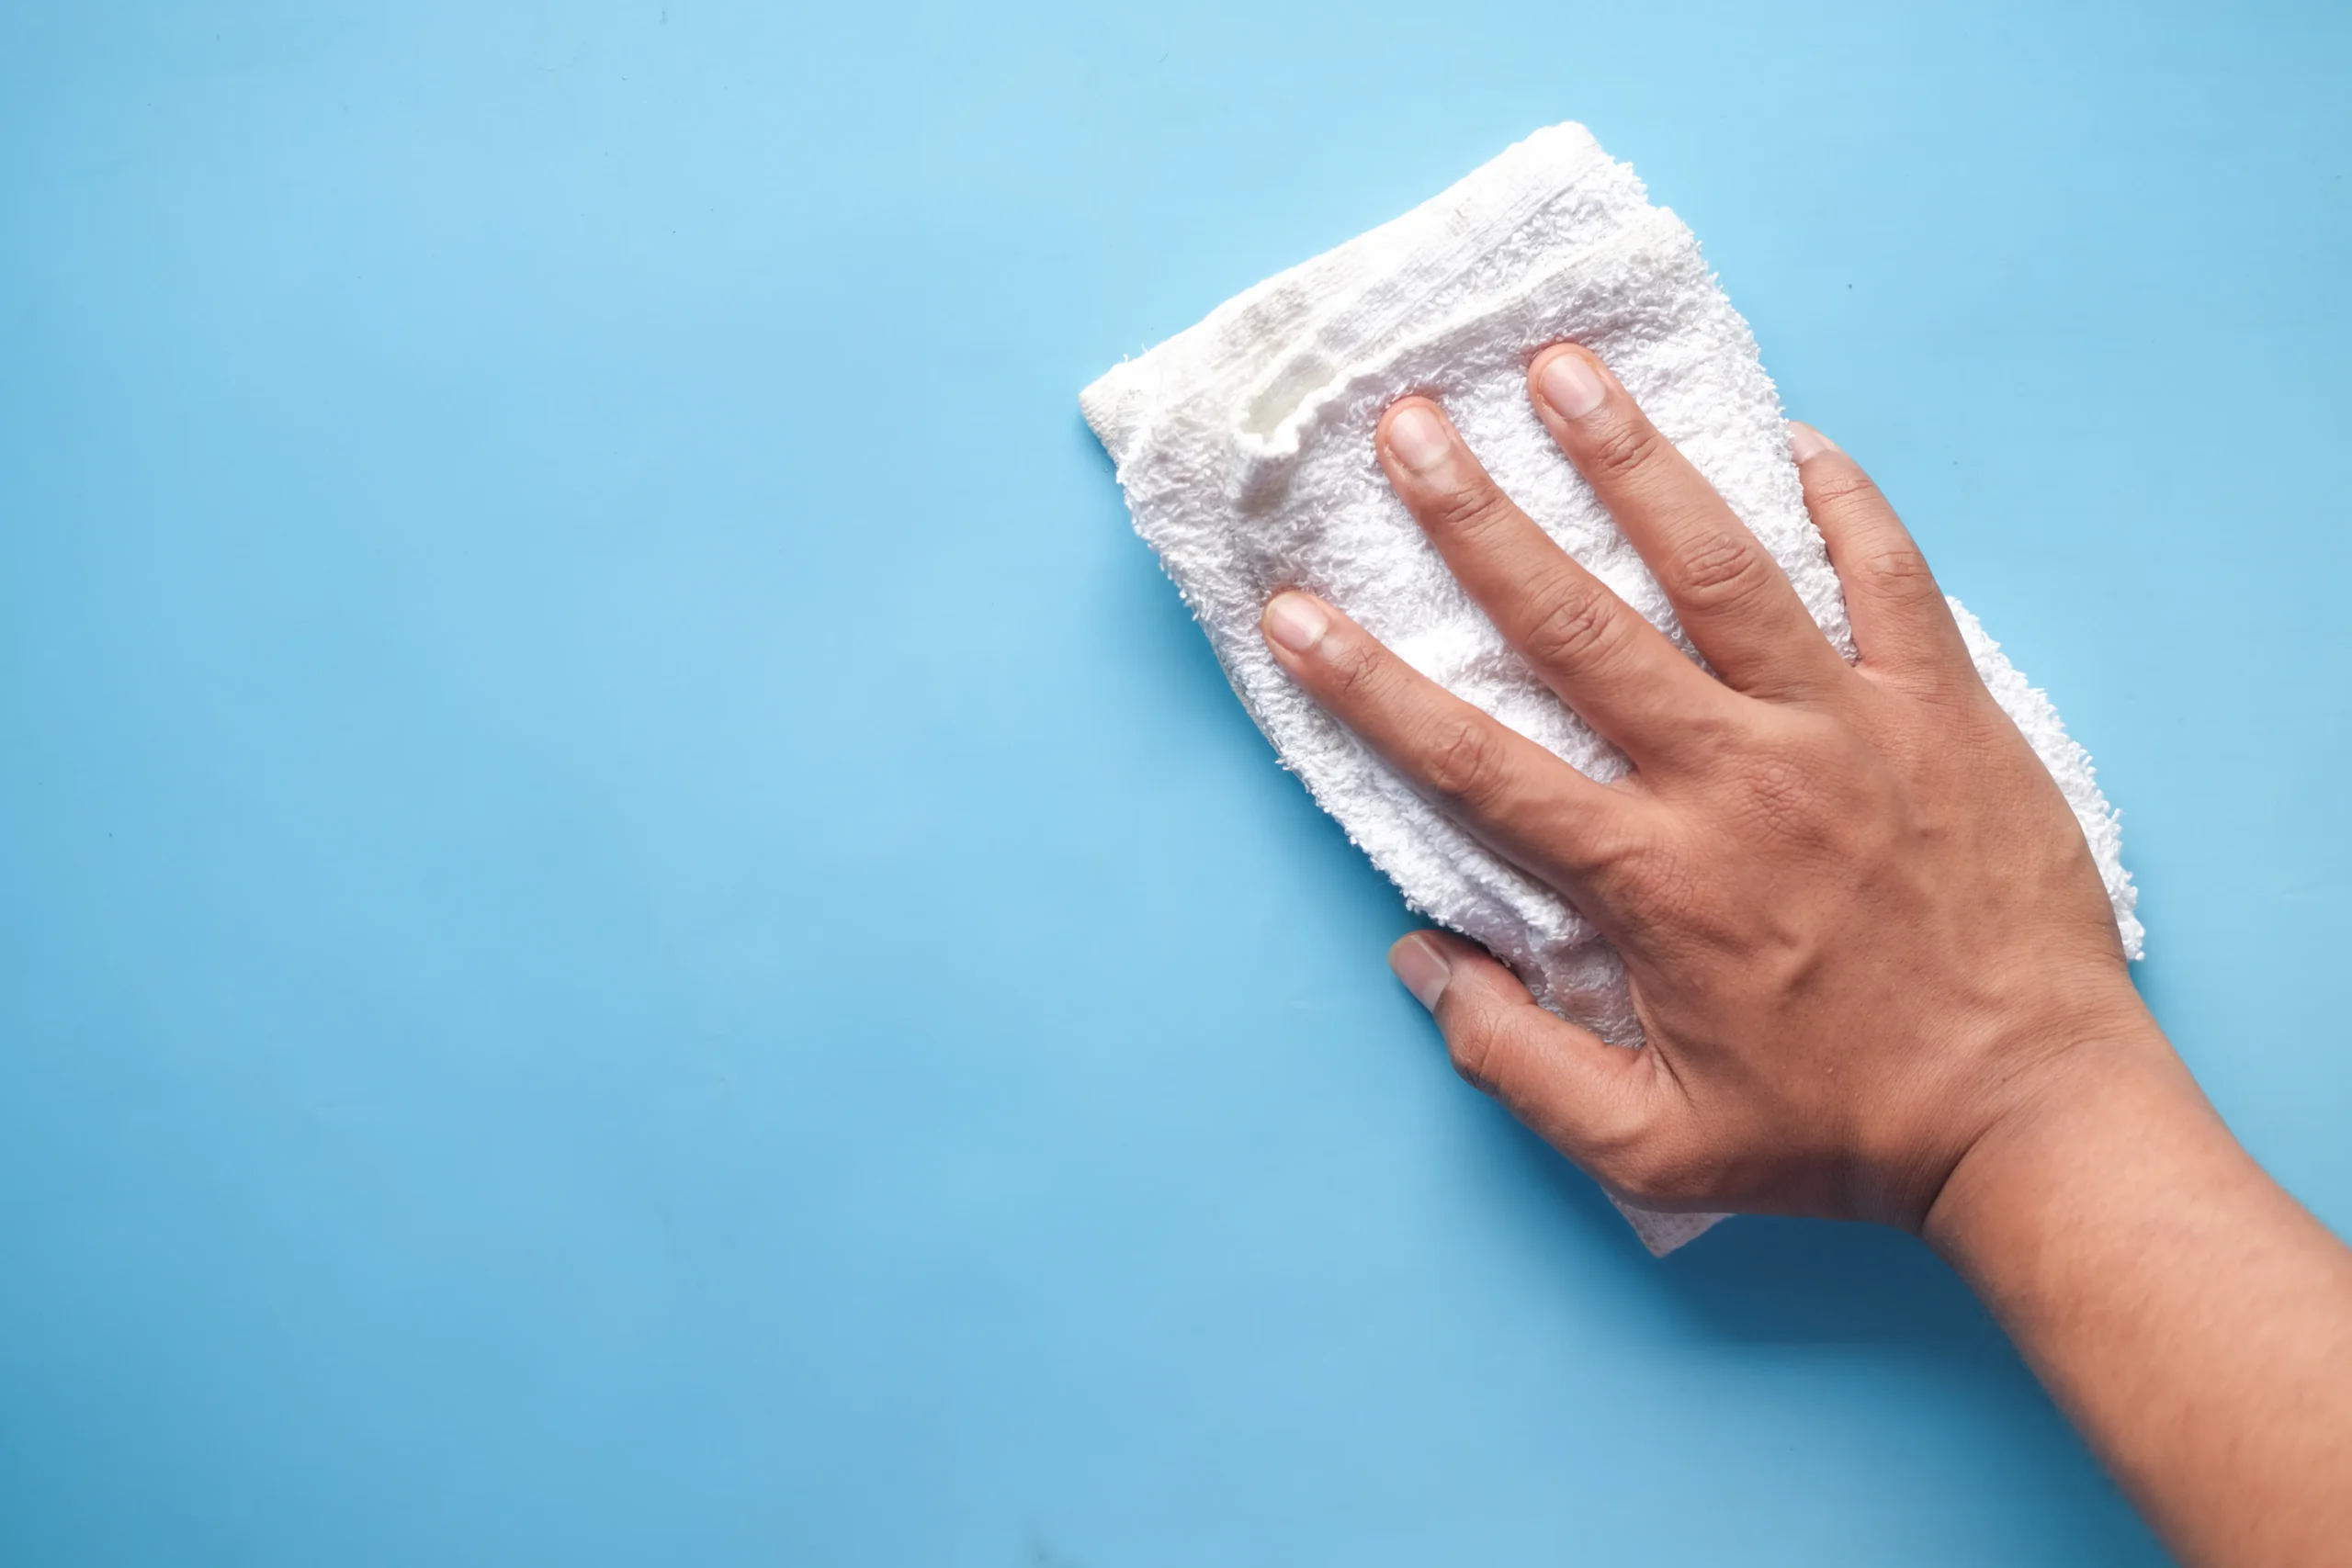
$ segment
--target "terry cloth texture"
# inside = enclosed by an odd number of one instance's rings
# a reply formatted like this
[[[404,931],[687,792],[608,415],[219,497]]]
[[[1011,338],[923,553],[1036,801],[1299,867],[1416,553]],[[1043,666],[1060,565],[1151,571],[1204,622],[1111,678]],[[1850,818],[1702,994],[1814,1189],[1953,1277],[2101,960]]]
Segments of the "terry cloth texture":
[[[1301,585],[1336,604],[1422,672],[1599,780],[1621,776],[1628,763],[1535,678],[1453,578],[1385,480],[1374,455],[1374,427],[1385,406],[1409,391],[1434,396],[1503,489],[1563,547],[1696,659],[1654,578],[1539,423],[1524,390],[1525,366],[1544,345],[1570,339],[1596,351],[1780,562],[1826,637],[1850,659],[1854,653],[1840,587],[1806,513],[1779,402],[1748,328],[1706,270],[1692,233],[1577,124],[1539,130],[1422,207],[1227,301],[1200,323],[1107,373],[1081,394],[1084,415],[1113,457],[1135,522],[1199,620],[1237,693],[1283,759],[1419,912],[1484,944],[1514,968],[1546,1007],[1629,1048],[1643,1043],[1617,954],[1560,897],[1491,854],[1413,791],[1288,680],[1263,647],[1261,607],[1276,590]],[[2098,859],[2127,950],[2142,951],[2133,886],[2120,862],[2119,822],[2054,710],[1954,601],[1976,667],[2064,788]],[[1646,1245],[1663,1255],[1721,1216],[1626,1211]]]

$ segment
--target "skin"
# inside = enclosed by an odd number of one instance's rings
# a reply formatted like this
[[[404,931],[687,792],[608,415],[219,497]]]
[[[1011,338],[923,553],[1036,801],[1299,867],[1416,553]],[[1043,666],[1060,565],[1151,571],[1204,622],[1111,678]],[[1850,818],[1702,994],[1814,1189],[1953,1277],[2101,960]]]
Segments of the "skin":
[[[1806,499],[1844,585],[1860,659],[1850,666],[1824,639],[1771,558],[1593,355],[1564,344],[1530,366],[1537,415],[1651,568],[1714,674],[1691,662],[1559,548],[1496,487],[1432,401],[1404,399],[1381,422],[1377,457],[1436,548],[1528,663],[1635,765],[1622,783],[1600,785],[1418,674],[1329,604],[1294,590],[1269,602],[1262,629],[1289,675],[1482,840],[1572,900],[1623,952],[1648,1045],[1622,1051],[1543,1010],[1508,968],[1458,937],[1418,931],[1391,950],[1395,972],[1435,1016],[1456,1067],[1617,1195],[1650,1207],[1791,1213],[1886,1223],[1925,1238],[1984,1296],[2058,1402],[2175,1551],[2191,1564],[2314,1564],[2352,1559],[2352,1253],[2259,1170],[2207,1103],[2134,990],[2090,850],[2052,779],[1978,678],[1928,566],[1886,502],[1852,459],[1808,426],[1791,426]]]

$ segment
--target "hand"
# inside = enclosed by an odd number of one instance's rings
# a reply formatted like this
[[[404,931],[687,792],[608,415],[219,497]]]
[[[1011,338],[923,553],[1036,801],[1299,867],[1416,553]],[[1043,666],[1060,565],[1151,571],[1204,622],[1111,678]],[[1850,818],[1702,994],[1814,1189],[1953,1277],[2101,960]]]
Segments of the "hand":
[[[1398,770],[1498,852],[1564,893],[1622,952],[1648,1044],[1637,1053],[1611,1047],[1542,1009],[1506,968],[1464,941],[1430,931],[1406,937],[1390,954],[1399,976],[1435,1014],[1457,1067],[1622,1198],[1652,1208],[1752,1210],[1878,1220],[1918,1230],[1970,1148],[2095,1055],[2172,1060],[2132,987],[2109,900],[2076,819],[2038,757],[1981,682],[1928,565],[1887,503],[1850,458],[1806,426],[1791,427],[1807,500],[1844,586],[1860,659],[1849,666],[1826,641],[1769,554],[1592,355],[1561,344],[1531,366],[1535,411],[1660,581],[1711,676],[1582,569],[1498,491],[1433,402],[1408,398],[1384,417],[1376,448],[1393,485],[1460,580],[1542,678],[1634,763],[1622,783],[1600,785],[1419,675],[1329,604],[1292,591],[1267,605],[1263,630],[1284,670]]]
[[[1979,680],[1920,552],[1859,468],[1809,427],[1791,427],[1807,501],[1844,587],[1860,660],[1849,667],[1826,641],[1766,551],[1589,354],[1560,345],[1530,367],[1536,412],[1662,583],[1710,676],[1585,571],[1498,491],[1433,403],[1409,398],[1388,411],[1376,442],[1390,479],[1451,567],[1530,665],[1634,764],[1619,784],[1600,785],[1419,675],[1328,604],[1292,591],[1267,604],[1263,630],[1285,671],[1488,845],[1566,894],[1621,950],[1647,1045],[1617,1049],[1541,1009],[1506,967],[1456,937],[1419,931],[1391,950],[1397,975],[1435,1014],[1457,1067],[1623,1199],[1654,1208],[1747,1209],[1879,1220],[1920,1231],[1982,1294],[2055,1396],[2183,1560],[2202,1565],[2339,1562],[2352,1519],[2352,1255],[2237,1146],[2139,1002],[2090,850],[2052,779]]]

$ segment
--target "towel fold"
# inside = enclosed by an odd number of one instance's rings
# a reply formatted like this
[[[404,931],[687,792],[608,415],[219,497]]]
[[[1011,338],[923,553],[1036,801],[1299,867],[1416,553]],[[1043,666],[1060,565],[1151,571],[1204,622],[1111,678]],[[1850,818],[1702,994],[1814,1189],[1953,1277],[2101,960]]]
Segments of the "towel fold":
[[[1481,942],[1511,965],[1545,1006],[1623,1046],[1643,1043],[1618,955],[1558,895],[1493,855],[1416,793],[1287,680],[1257,629],[1261,604],[1281,587],[1303,586],[1330,600],[1428,676],[1599,780],[1621,776],[1626,760],[1550,693],[1464,593],[1388,486],[1374,455],[1373,431],[1385,407],[1408,391],[1434,396],[1500,485],[1548,534],[1695,659],[1654,578],[1538,423],[1524,390],[1525,365],[1546,344],[1571,339],[1594,350],[1779,561],[1826,636],[1850,659],[1854,653],[1840,589],[1804,507],[1778,400],[1747,327],[1706,270],[1693,235],[1577,124],[1539,130],[1422,207],[1237,296],[1192,328],[1107,373],[1080,395],[1083,413],[1114,458],[1134,520],[1199,620],[1237,693],[1285,762],[1419,912]],[[2098,859],[2127,950],[2137,958],[2143,940],[2115,815],[2057,716],[1955,600],[1953,608],[1981,674],[2064,788]],[[1722,1216],[1625,1210],[1644,1242],[1662,1256]]]

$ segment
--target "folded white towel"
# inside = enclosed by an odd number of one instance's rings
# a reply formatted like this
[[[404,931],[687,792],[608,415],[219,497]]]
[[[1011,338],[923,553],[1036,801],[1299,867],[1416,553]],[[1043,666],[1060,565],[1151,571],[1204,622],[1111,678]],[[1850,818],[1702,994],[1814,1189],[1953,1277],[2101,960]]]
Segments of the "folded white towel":
[[[1555,539],[1695,658],[1654,579],[1538,423],[1524,390],[1525,365],[1543,345],[1569,339],[1594,349],[1779,560],[1828,638],[1853,655],[1841,591],[1804,508],[1778,399],[1747,325],[1708,274],[1690,231],[1577,124],[1539,130],[1423,207],[1228,300],[1197,325],[1112,370],[1081,394],[1084,415],[1113,457],[1135,521],[1201,623],[1237,693],[1288,765],[1419,910],[1483,943],[1513,966],[1545,1005],[1623,1046],[1642,1043],[1617,954],[1562,898],[1494,856],[1428,804],[1290,682],[1265,649],[1257,626],[1262,604],[1280,587],[1301,585],[1328,597],[1425,674],[1597,778],[1620,776],[1627,764],[1528,670],[1454,581],[1385,481],[1373,452],[1381,411],[1408,391],[1434,395],[1498,482]],[[2054,711],[1954,602],[1977,667],[2063,786],[2098,859],[2127,950],[2138,957],[2143,941],[2114,814]],[[1628,1211],[1644,1241],[1662,1255],[1721,1217]]]

